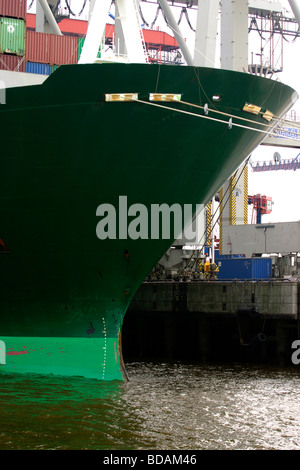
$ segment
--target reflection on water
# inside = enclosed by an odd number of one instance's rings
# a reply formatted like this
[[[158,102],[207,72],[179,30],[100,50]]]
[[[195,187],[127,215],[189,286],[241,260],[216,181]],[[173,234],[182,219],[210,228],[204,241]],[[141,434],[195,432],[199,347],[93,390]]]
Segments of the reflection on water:
[[[127,366],[130,382],[103,382],[79,378],[72,378],[33,376],[12,376],[0,374],[0,449],[99,449],[112,450],[123,449],[180,450],[215,449],[300,449],[299,370],[268,367],[237,365],[205,365],[133,363]]]

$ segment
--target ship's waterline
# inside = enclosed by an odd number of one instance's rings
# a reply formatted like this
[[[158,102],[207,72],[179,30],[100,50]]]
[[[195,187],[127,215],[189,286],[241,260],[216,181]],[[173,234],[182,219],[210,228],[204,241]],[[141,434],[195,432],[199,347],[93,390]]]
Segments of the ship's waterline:
[[[53,373],[57,375],[70,376],[74,376],[74,364],[76,364],[76,375],[91,378],[97,378],[103,380],[121,380],[124,378],[122,374],[119,353],[119,338],[107,338],[105,334],[102,338],[77,338],[55,337],[51,338],[47,337],[5,337],[2,342],[5,346],[6,350],[6,360],[2,362],[3,366],[3,372],[9,371],[12,372],[25,373],[29,371],[39,374]]]

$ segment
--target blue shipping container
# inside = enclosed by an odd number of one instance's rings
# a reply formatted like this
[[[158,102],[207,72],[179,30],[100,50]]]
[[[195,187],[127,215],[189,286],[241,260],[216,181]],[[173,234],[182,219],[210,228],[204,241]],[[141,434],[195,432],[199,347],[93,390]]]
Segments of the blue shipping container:
[[[219,268],[218,279],[222,280],[245,279],[252,279],[267,280],[272,277],[272,260],[269,258],[232,258],[230,259],[222,259],[216,260],[216,263]]]
[[[26,65],[25,69],[26,73],[40,74],[43,75],[51,75],[52,70],[50,65],[48,64],[39,63],[33,62],[27,62]]]

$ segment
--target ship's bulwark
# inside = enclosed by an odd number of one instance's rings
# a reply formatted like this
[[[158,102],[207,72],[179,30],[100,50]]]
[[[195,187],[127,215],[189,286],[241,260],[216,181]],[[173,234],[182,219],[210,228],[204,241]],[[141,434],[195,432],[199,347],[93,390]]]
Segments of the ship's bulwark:
[[[105,103],[104,93],[139,93],[139,99],[148,100],[149,93],[179,93],[185,102],[205,105],[240,116],[250,117],[241,111],[246,102],[261,106],[279,116],[289,109],[297,96],[292,89],[279,83],[246,74],[212,69],[153,65],[94,64],[61,67],[40,86],[7,90],[6,104],[0,107],[0,128],[3,136],[0,160],[0,236],[6,248],[0,254],[0,284],[1,294],[0,339],[6,343],[6,364],[2,365],[2,371],[78,375],[108,380],[122,379],[124,375],[119,344],[123,318],[134,293],[152,268],[171,244],[175,238],[155,240],[110,239],[100,240],[96,235],[96,208],[105,202],[117,207],[120,195],[126,195],[129,204],[140,203],[150,209],[151,204],[187,204],[206,203],[266,135],[260,133],[176,112],[135,102]],[[164,103],[168,106],[195,112],[195,108],[182,104]],[[211,103],[212,95],[221,95],[221,101]],[[252,116],[253,121],[262,122],[261,116]],[[13,140],[4,138],[13,134]]]

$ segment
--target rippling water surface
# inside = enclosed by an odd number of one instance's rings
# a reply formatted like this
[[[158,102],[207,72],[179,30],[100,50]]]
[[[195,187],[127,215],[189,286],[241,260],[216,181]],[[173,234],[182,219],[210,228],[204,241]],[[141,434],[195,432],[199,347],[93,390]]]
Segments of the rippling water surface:
[[[291,449],[300,449],[300,369],[285,369],[270,367],[235,365],[203,365],[134,363],[127,366],[130,381],[125,383],[115,382],[105,383],[87,379],[33,376],[20,376],[0,375],[0,450],[48,449],[163,450],[178,450]]]

